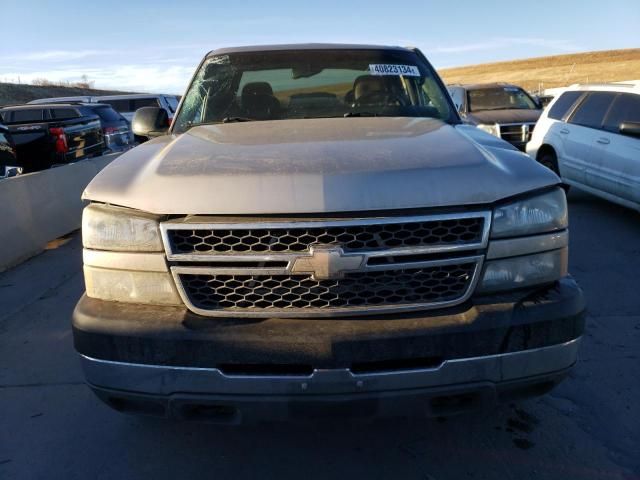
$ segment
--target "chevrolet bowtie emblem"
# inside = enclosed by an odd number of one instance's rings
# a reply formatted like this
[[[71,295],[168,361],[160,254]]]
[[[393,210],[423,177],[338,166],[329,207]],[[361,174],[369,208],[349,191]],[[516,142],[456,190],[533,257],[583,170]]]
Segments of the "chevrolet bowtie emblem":
[[[341,247],[329,245],[327,246],[312,246],[310,249],[310,255],[296,258],[292,267],[292,273],[301,273],[312,274],[313,278],[317,280],[332,279],[343,278],[346,272],[357,271],[361,269],[365,259],[364,255],[352,254],[346,255]]]

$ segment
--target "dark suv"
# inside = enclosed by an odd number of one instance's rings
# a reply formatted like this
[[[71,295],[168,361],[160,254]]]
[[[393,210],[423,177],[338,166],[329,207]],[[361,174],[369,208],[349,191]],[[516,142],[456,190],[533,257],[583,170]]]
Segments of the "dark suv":
[[[124,116],[117,112],[114,108],[107,104],[92,103],[79,104],[78,109],[86,115],[96,115],[100,118],[100,122],[103,130],[105,146],[108,152],[116,152],[128,150],[134,145],[134,137],[129,123]]]
[[[523,151],[530,138],[535,125],[542,112],[541,104],[519,86],[503,83],[489,83],[487,84],[461,85],[450,85],[448,89],[454,103],[464,121],[506,141]]]

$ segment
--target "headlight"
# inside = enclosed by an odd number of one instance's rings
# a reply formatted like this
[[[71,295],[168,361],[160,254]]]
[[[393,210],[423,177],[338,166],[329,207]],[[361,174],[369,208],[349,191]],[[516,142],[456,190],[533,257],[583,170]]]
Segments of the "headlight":
[[[157,216],[124,208],[101,205],[89,205],[83,210],[82,230],[83,244],[85,248],[118,251],[159,252],[163,249]]]
[[[144,304],[169,305],[182,305],[171,275],[167,272],[163,273],[157,272],[141,272],[122,270],[115,270],[85,266],[84,272],[87,297],[104,300]]]
[[[497,207],[493,212],[492,238],[511,237],[528,235],[553,231],[567,228],[568,220],[566,196],[563,190],[558,188],[550,192]]]
[[[477,127],[478,128],[494,136],[499,137],[500,137],[500,134],[499,129],[497,124],[478,124]]]
[[[82,232],[84,249],[84,273],[87,297],[96,299],[143,304],[168,305],[182,305],[172,277],[167,268],[163,254],[150,252],[163,252],[163,247],[157,216],[125,208],[96,204],[86,206],[83,213]]]
[[[540,284],[551,283],[567,275],[568,249],[564,248],[557,250],[541,253],[486,262],[482,279],[478,288],[478,293],[486,293],[516,289]]]

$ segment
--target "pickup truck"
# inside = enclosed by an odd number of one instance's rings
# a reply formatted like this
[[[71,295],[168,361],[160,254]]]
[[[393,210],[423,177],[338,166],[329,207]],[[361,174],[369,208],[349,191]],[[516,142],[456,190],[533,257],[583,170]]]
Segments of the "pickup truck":
[[[453,85],[448,87],[454,103],[464,121],[506,141],[517,147],[520,151],[524,151],[542,111],[542,104],[517,85],[502,83],[485,83],[487,84]]]
[[[584,327],[584,300],[580,289],[567,271],[568,217],[566,197],[557,175],[502,140],[462,122],[440,78],[420,50],[396,47],[313,44],[232,48],[211,51],[202,61],[168,129],[165,110],[158,107],[141,108],[132,120],[135,133],[152,139],[120,156],[93,179],[86,189],[82,228],[85,290],[73,314],[73,336],[90,388],[117,411],[228,424],[261,420],[296,420],[330,416],[449,415],[547,392],[573,368]]]
[[[16,175],[17,171],[17,161],[13,141],[8,128],[4,125],[0,124],[0,178]]]
[[[23,105],[0,108],[0,116],[7,127],[14,141],[18,162],[24,173],[32,172],[49,168],[55,165],[71,163],[85,158],[102,155],[106,151],[99,117],[93,114],[86,115],[79,111],[79,106],[71,104],[51,104],[49,105]]]

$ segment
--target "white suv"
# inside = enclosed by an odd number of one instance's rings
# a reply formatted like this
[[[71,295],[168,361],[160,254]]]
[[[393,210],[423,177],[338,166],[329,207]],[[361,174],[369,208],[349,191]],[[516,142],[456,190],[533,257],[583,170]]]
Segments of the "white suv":
[[[640,210],[640,81],[629,83],[590,85],[573,85],[552,101],[541,116],[531,139],[526,148],[528,154],[556,172],[569,185],[574,185],[593,194],[634,209]]]

